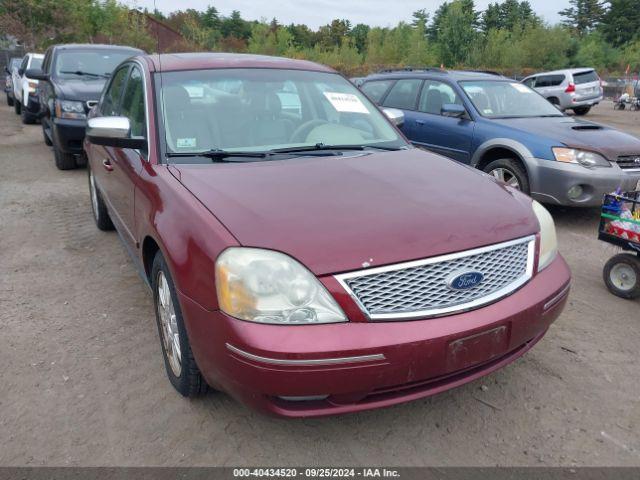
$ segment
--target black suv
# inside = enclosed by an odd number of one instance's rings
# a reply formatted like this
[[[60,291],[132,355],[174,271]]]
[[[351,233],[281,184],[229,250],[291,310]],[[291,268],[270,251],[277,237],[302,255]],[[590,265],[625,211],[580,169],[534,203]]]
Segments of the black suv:
[[[44,140],[47,145],[53,145],[56,166],[62,170],[77,168],[80,160],[84,165],[83,146],[87,114],[93,105],[97,104],[103,87],[115,67],[125,59],[145,52],[131,47],[110,45],[82,44],[53,45],[46,51],[41,70],[30,69],[26,73],[27,77],[39,80],[40,111]]]

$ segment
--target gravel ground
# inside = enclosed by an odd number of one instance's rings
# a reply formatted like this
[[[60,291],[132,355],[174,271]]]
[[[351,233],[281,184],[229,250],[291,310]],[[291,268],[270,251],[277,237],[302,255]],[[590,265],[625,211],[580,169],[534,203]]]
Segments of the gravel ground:
[[[575,281],[568,307],[543,340],[523,358],[489,377],[438,396],[387,409],[333,418],[294,421],[271,418],[252,412],[220,392],[192,401],[178,396],[166,380],[149,291],[138,277],[116,234],[99,232],[92,222],[85,170],[57,172],[51,150],[43,144],[40,126],[23,126],[8,106],[0,106],[0,326],[0,465],[101,466],[132,465],[407,465],[603,465],[640,466],[640,393],[638,349],[640,342],[640,303],[621,300],[607,293],[601,278],[602,267],[616,249],[596,241],[597,211],[553,208],[561,249],[572,269]],[[586,118],[612,124],[640,136],[640,112],[614,112],[610,104],[601,105]]]

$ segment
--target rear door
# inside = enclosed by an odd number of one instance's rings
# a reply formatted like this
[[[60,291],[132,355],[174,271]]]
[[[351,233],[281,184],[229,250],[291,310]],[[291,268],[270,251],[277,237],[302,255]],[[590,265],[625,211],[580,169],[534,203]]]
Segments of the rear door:
[[[576,101],[580,101],[592,99],[599,97],[601,93],[600,79],[594,70],[586,70],[572,74],[575,87],[575,97]]]
[[[415,121],[415,130],[411,139],[414,144],[464,163],[470,163],[470,151],[472,143],[475,124],[468,113],[461,118],[442,116],[442,106],[446,104],[455,104],[464,106],[463,101],[450,84],[437,80],[429,79],[424,82],[419,99],[417,115]]]
[[[553,97],[558,98],[564,92],[564,88],[562,85],[565,79],[565,75],[561,74],[554,74],[550,75],[541,75],[536,78],[534,89],[547,98]]]

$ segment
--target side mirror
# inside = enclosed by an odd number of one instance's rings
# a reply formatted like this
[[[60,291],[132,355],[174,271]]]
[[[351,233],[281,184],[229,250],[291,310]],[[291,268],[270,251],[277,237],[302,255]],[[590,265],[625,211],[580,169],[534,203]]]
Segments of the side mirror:
[[[24,74],[25,70],[23,68],[19,68],[18,71],[18,75],[21,76]]]
[[[383,112],[387,117],[395,126],[400,127],[404,124],[404,112],[398,109],[392,108],[383,108]]]
[[[130,137],[131,128],[129,119],[125,117],[93,117],[88,120],[86,130],[86,135],[89,141],[94,144],[121,148],[142,149],[146,147],[147,143],[143,137]]]
[[[466,111],[464,106],[456,104],[444,104],[441,108],[441,112],[442,116],[459,118],[465,115]]]
[[[44,72],[40,69],[27,69],[24,73],[26,77],[35,80],[49,81],[49,74],[48,74]]]

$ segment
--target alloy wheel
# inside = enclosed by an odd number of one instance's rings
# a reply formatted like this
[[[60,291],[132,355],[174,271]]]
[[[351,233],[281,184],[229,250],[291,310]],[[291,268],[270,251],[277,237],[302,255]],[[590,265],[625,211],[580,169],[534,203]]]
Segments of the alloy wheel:
[[[180,377],[182,363],[180,342],[180,338],[175,310],[168,282],[164,273],[160,271],[157,278],[158,299],[157,304],[158,315],[160,320],[162,340],[167,358],[172,371],[176,377]]]
[[[515,189],[521,190],[520,184],[516,176],[509,170],[505,168],[494,168],[490,173],[493,177]]]

